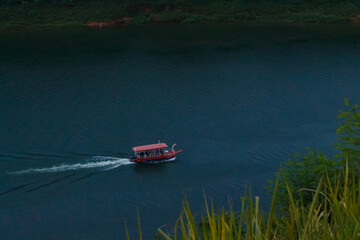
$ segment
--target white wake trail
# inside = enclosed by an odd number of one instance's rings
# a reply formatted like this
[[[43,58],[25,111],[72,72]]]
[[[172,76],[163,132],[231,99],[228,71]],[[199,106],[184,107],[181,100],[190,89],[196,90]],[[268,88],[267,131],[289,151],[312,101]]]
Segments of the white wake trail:
[[[95,156],[89,159],[88,159],[83,163],[65,164],[55,165],[51,167],[45,168],[33,168],[25,170],[18,171],[12,172],[8,172],[11,174],[17,174],[40,173],[48,173],[61,172],[78,170],[85,169],[100,168],[104,168],[104,170],[108,170],[116,168],[120,166],[125,165],[134,164],[134,162],[130,162],[129,159],[125,158],[120,158],[105,156]]]

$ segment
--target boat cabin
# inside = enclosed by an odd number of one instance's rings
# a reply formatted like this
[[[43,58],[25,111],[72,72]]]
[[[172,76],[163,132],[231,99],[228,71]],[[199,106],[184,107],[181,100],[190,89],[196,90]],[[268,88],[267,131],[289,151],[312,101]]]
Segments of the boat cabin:
[[[133,149],[135,153],[135,157],[139,159],[143,158],[156,157],[164,155],[166,153],[165,148],[169,147],[164,143],[156,143],[158,144],[153,144],[135,147]]]
[[[135,151],[135,156],[131,157],[129,161],[136,162],[150,163],[152,162],[156,163],[162,161],[171,161],[175,160],[175,156],[176,154],[181,152],[182,150],[175,151],[174,148],[176,144],[172,146],[171,150],[167,150],[167,144],[163,143],[156,143],[158,144],[153,144],[134,147],[133,148],[134,153]]]

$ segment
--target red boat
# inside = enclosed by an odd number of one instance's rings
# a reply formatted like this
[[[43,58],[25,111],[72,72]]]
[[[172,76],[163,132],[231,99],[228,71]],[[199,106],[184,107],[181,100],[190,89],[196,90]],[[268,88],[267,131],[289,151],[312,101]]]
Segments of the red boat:
[[[133,146],[134,153],[135,151],[135,156],[131,157],[130,160],[131,162],[142,163],[156,163],[170,161],[174,161],[176,158],[176,154],[177,154],[183,151],[181,150],[175,151],[174,148],[176,144],[175,143],[169,151],[167,148],[167,144],[163,143],[156,143],[158,144],[153,144],[134,147]]]

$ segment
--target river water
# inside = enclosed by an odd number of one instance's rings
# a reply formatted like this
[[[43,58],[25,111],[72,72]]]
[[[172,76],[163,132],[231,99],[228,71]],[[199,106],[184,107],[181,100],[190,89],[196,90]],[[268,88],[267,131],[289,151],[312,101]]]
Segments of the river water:
[[[170,228],[180,214],[183,196],[187,195],[194,212],[201,212],[204,192],[218,207],[227,204],[229,196],[233,199],[236,209],[246,187],[251,184],[254,195],[259,195],[265,209],[269,199],[264,190],[268,179],[273,177],[279,166],[296,152],[302,152],[306,147],[321,148],[329,157],[335,154],[332,146],[338,121],[335,117],[343,107],[343,98],[348,97],[355,103],[360,103],[360,26],[350,25],[150,25],[108,29],[4,32],[0,33],[0,229],[1,239],[124,239],[124,221],[134,239],[137,235],[137,210],[139,210],[144,235],[151,239],[159,226]],[[159,142],[177,143],[177,149],[184,149],[175,162],[152,166],[138,166],[127,162],[134,146]]]

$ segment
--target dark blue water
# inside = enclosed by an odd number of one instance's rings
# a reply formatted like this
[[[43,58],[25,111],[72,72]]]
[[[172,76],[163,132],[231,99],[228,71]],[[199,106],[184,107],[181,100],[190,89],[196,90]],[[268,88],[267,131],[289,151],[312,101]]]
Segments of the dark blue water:
[[[343,98],[348,97],[355,103],[360,103],[360,25],[300,25],[290,26],[238,25],[194,25],[188,26],[161,25],[157,26],[131,26],[118,29],[5,32],[0,33],[0,230],[2,239],[124,239],[124,220],[135,239],[137,231],[137,208],[140,213],[143,233],[150,238],[164,224],[172,225],[179,215],[184,193],[188,196],[194,212],[200,211],[204,192],[214,200],[216,206],[226,205],[229,196],[234,199],[235,207],[249,182],[265,207],[268,199],[263,189],[280,165],[296,152],[301,152],[306,147],[320,148],[329,156],[334,155],[333,145],[338,121],[335,117],[343,107]],[[160,140],[184,150],[175,162],[153,166],[126,165],[133,146],[154,143]]]

